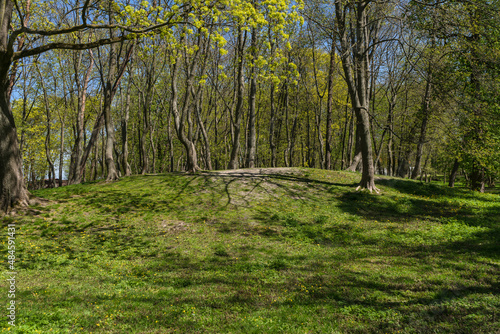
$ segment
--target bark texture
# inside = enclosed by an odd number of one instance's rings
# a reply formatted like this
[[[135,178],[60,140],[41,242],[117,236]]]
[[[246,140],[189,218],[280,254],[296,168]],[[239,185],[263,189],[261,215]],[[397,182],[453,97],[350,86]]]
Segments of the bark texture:
[[[13,62],[13,47],[9,40],[9,30],[14,2],[7,0],[0,0],[0,209],[7,211],[11,207],[17,204],[24,205],[28,204],[29,194],[26,188],[23,176],[22,167],[22,158],[17,135],[17,131],[10,104],[9,92],[10,82],[9,70]]]

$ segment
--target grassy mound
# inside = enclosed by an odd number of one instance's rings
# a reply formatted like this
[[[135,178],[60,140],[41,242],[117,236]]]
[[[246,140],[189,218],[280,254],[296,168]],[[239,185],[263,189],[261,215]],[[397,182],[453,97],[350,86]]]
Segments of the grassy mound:
[[[376,182],[383,194],[375,195],[353,191],[360,174],[296,168],[207,172],[194,175],[179,174],[132,176],[113,183],[94,183],[37,191],[36,195],[50,200],[50,204],[33,207],[29,215],[2,218],[2,227],[6,232],[8,224],[16,223],[16,266],[18,273],[16,285],[17,326],[9,330],[25,333],[432,333],[494,333],[500,331],[500,197],[495,194],[481,194],[405,180],[382,178]],[[0,282],[2,295],[7,295],[7,275],[3,274]],[[0,245],[3,254],[7,254],[7,236]],[[0,264],[8,272],[7,256]],[[3,331],[9,327],[4,320]]]

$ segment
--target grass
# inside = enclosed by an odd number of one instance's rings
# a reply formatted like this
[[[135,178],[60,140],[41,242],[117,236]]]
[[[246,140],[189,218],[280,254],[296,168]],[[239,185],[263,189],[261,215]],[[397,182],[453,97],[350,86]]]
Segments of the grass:
[[[2,230],[10,223],[16,223],[17,320],[15,329],[2,320],[0,332],[35,333],[500,333],[500,247],[500,197],[495,194],[483,194],[406,180],[383,178],[377,181],[382,196],[353,191],[360,174],[309,169],[292,169],[263,175],[217,173],[149,175],[128,177],[114,183],[92,183],[37,191],[35,195],[52,200],[48,205],[37,205],[27,215],[2,218]],[[7,304],[7,256],[2,257],[0,264],[4,270],[0,282],[3,305]],[[0,245],[3,254],[7,254],[7,236]]]

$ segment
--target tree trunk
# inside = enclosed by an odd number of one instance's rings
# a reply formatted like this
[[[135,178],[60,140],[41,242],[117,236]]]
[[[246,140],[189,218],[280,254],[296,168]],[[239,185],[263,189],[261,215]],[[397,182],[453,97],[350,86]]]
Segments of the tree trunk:
[[[94,150],[93,155],[93,159],[91,159],[90,174],[92,180],[95,181],[97,178],[97,172],[98,154],[98,145],[95,145],[93,146]],[[85,165],[83,169],[82,170],[84,175],[85,173]]]
[[[356,116],[358,128],[360,132],[362,160],[363,171],[361,180],[358,188],[367,188],[370,192],[379,190],[375,187],[375,174],[373,162],[371,133],[370,132],[370,120],[368,112],[369,107],[370,89],[369,85],[371,57],[374,53],[373,46],[369,47],[372,41],[376,46],[377,32],[380,26],[380,20],[373,20],[368,21],[368,13],[372,7],[371,3],[361,2],[357,2],[350,7],[344,7],[345,3],[339,2],[335,2],[336,20],[339,33],[342,58],[342,64],[349,92]],[[349,39],[347,26],[348,22],[347,14],[351,14],[354,19],[355,16],[355,27],[354,34]]]
[[[387,173],[390,177],[394,175],[394,171],[395,161],[393,149],[394,135],[393,130],[394,132],[394,121],[393,112],[396,104],[397,96],[396,94],[393,94],[389,103],[388,117],[387,121],[387,125],[389,133],[388,132],[387,153]]]
[[[275,127],[276,117],[275,104],[274,99],[275,87],[274,82],[272,85],[271,83],[270,94],[270,118],[269,139],[270,151],[271,155],[271,159],[270,163],[271,167],[277,167],[277,158],[275,134]]]
[[[40,76],[41,80],[41,86],[43,93],[43,97],[45,110],[46,120],[46,134],[44,143],[45,149],[46,158],[48,165],[48,183],[43,185],[51,188],[55,187],[55,171],[54,164],[51,157],[50,150],[51,129],[50,106],[47,90],[43,80],[42,75],[37,65],[36,68]]]
[[[455,184],[456,177],[458,173],[460,163],[459,163],[458,159],[455,159],[454,164],[451,171],[449,179],[449,183],[448,185],[453,188]]]
[[[82,166],[82,161],[84,157],[83,147],[84,143],[83,137],[84,135],[84,118],[86,106],[87,89],[94,63],[91,56],[91,62],[86,74],[84,81],[81,88],[79,86],[78,71],[77,71],[80,66],[81,60],[81,52],[78,60],[75,64],[75,80],[78,87],[79,88],[76,124],[76,136],[71,158],[70,170],[68,184],[77,184],[81,182],[83,174],[81,170]]]
[[[298,136],[297,131],[298,133],[298,118],[299,114],[298,101],[298,94],[296,94],[295,112],[294,112],[292,129],[291,130],[289,145],[288,150],[290,166],[292,167],[294,166],[293,159],[294,155],[293,155],[295,144],[297,140]],[[297,89],[298,91],[298,86]]]
[[[353,172],[357,170],[360,163],[362,159],[361,142],[361,131],[362,131],[359,125],[360,124],[356,124],[356,131],[355,135],[356,139],[355,150],[355,155],[351,162],[350,166],[346,168],[347,171],[351,171]]]
[[[328,92],[327,109],[326,132],[325,162],[325,169],[329,170],[332,166],[331,165],[332,138],[332,124],[333,102],[333,80],[335,65],[335,39],[332,38],[332,42],[330,54],[330,62],[328,76]]]
[[[430,108],[431,100],[431,88],[432,90],[431,82],[432,78],[431,69],[430,66],[428,70],[428,75],[422,108],[422,121],[419,140],[417,146],[417,150],[415,164],[411,177],[412,179],[416,179],[420,172],[420,168],[422,157],[423,147],[425,143],[426,139],[427,125],[431,110]]]
[[[407,158],[410,153],[411,152],[407,152],[405,156],[400,158],[398,163],[398,167],[397,176],[401,177],[402,178],[406,178],[409,174],[410,166]]]
[[[168,122],[167,120],[168,126],[168,140],[169,154],[170,172],[174,172],[174,165],[175,159],[174,155],[173,138],[171,126],[171,113],[169,113],[168,118]]]
[[[7,76],[9,64],[3,61],[0,70],[0,107],[1,111],[0,116],[0,209],[7,212],[9,208],[17,204],[24,205],[28,205],[28,192],[25,187],[22,169],[22,162],[17,135],[17,131],[12,113],[10,107],[10,102],[7,98],[8,78]],[[0,59],[4,56],[0,54]]]
[[[117,90],[133,51],[134,44],[129,45],[126,49],[126,54],[121,64],[118,66],[118,59],[121,55],[116,52],[116,45],[112,43],[109,47],[108,70],[106,78],[104,75],[104,70],[101,66],[101,80],[103,87],[103,93],[104,97],[103,102],[103,109],[106,133],[106,140],[105,159],[107,170],[106,181],[113,181],[119,179],[119,171],[116,166],[113,155],[115,142],[115,130],[111,112],[112,103]],[[110,22],[113,22],[113,20],[110,15]],[[124,46],[125,42],[122,42],[121,46]],[[110,34],[112,37],[112,33],[110,30]],[[119,51],[123,51],[121,47]]]
[[[255,168],[256,146],[256,105],[257,83],[256,58],[257,58],[257,35],[256,28],[252,28],[251,48],[252,64],[250,78],[249,106],[248,125],[247,150],[247,168]]]
[[[351,166],[353,158],[352,157],[353,149],[355,138],[354,128],[355,120],[354,112],[352,109],[350,115],[349,130],[349,134],[347,147],[346,164],[347,165]],[[357,150],[358,145],[356,141],[356,155],[358,150],[358,148]],[[347,113],[347,106],[346,104],[346,115]]]
[[[235,111],[232,124],[233,126],[233,137],[232,148],[230,158],[228,165],[228,169],[235,169],[239,168],[238,156],[240,149],[240,143],[241,121],[243,114],[243,102],[244,86],[243,67],[244,57],[243,53],[244,49],[244,42],[245,44],[243,33],[240,26],[238,29],[238,37],[237,74],[237,80],[235,89],[237,89],[237,99]]]
[[[195,96],[195,110],[197,118],[199,128],[201,132],[205,146],[205,169],[212,170],[211,157],[211,151],[209,139],[206,129],[201,117],[201,102],[203,99],[203,92],[201,86]]]
[[[86,163],[91,152],[93,147],[96,145],[98,139],[102,128],[104,124],[104,112],[101,112],[97,117],[92,131],[91,136],[83,153],[80,163],[80,175],[79,177],[81,181],[84,178],[85,168]]]
[[[59,186],[60,188],[63,184],[63,176],[64,158],[64,153],[65,137],[64,132],[65,128],[65,124],[64,119],[61,119],[61,127],[60,136],[61,138],[60,143],[59,172]]]
[[[325,147],[321,129],[321,124],[322,118],[321,120],[322,105],[321,100],[320,100],[318,108],[316,108],[315,118],[316,128],[315,126],[317,142],[319,145],[319,150],[314,149],[316,150],[314,151],[319,153],[319,168],[325,168],[325,151],[324,147]]]
[[[108,82],[104,90],[104,102],[103,106],[105,123],[106,133],[106,138],[105,161],[107,169],[107,174],[106,181],[113,181],[119,179],[118,171],[117,171],[113,155],[115,140],[115,131],[113,122],[111,114],[112,92],[111,84],[112,83]]]
[[[379,162],[381,156],[383,143],[385,134],[386,134],[387,130],[387,128],[385,128],[382,133],[380,141],[379,147],[380,148],[376,149],[375,155],[376,153],[376,158],[374,162],[374,166],[377,166]],[[381,167],[380,169],[379,167],[379,173],[380,171]]]
[[[478,167],[476,163],[474,163],[473,170],[470,177],[471,187],[472,190],[478,191],[482,193],[484,193],[485,189],[485,184],[486,180],[485,175],[484,168],[482,168]]]
[[[149,169],[149,162],[147,148],[147,135],[150,130],[149,110],[150,100],[151,87],[148,87],[146,92],[143,96],[143,119],[142,126],[143,124],[142,132],[140,138],[140,149],[142,160],[142,167],[141,174],[143,175],[147,173]]]
[[[345,116],[344,129],[341,142],[342,142],[341,149],[341,168],[339,169],[343,170],[346,165],[347,165],[345,148],[346,134],[348,126],[347,125],[349,121],[348,111],[348,107],[347,105],[349,101],[349,99],[347,99],[345,109]]]
[[[178,80],[179,68],[181,61],[181,56],[178,52],[175,62],[172,66],[171,85],[172,94],[171,109],[174,119],[175,129],[179,139],[185,148],[187,156],[186,167],[188,172],[193,173],[200,170],[198,163],[196,149],[192,137],[192,130],[190,125],[186,135],[185,127],[187,118],[189,122],[189,117],[188,113],[191,87],[193,85],[194,69],[196,62],[196,55],[192,61],[191,66],[186,83],[185,98],[183,102],[183,106],[180,111],[178,107]],[[185,42],[184,38],[181,38],[181,44]]]
[[[362,176],[359,187],[368,189],[371,193],[374,190],[378,192],[377,188],[375,186],[374,168],[372,151],[372,146],[370,130],[370,123],[369,116],[367,111],[367,107],[358,107],[354,110],[356,110],[357,117],[362,129],[361,136],[361,142],[362,164],[363,168],[362,172]]]
[[[50,113],[49,108],[50,108],[48,100],[47,93],[44,88],[44,95],[46,114],[47,126],[47,130],[45,140],[45,148],[46,158],[48,165],[49,170],[48,177],[48,182],[49,182],[47,186],[50,188],[55,188],[55,169],[54,164],[51,157],[50,147],[51,127]]]
[[[346,170],[347,171],[355,172],[357,169],[362,159],[362,153],[360,150],[354,157],[351,164]]]
[[[127,86],[125,109],[125,114],[121,125],[122,147],[122,164],[124,175],[127,176],[131,175],[131,169],[130,165],[128,161],[129,157],[128,142],[128,126],[130,110],[130,93],[129,89],[130,87],[130,83],[128,88]]]
[[[28,204],[29,194],[25,186],[22,169],[22,158],[17,135],[17,131],[10,104],[9,93],[10,80],[9,75],[9,70],[12,63],[12,55],[13,51],[8,42],[10,24],[14,2],[6,0],[0,0],[0,7],[2,10],[0,13],[0,209],[6,212],[13,206],[17,204],[24,206]]]

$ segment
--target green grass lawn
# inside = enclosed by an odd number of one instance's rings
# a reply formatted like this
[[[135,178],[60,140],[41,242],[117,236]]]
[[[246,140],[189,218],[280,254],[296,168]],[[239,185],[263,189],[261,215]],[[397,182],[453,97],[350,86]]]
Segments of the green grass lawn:
[[[36,191],[35,195],[51,201],[33,207],[25,214],[1,219],[3,230],[0,291],[3,311],[7,314],[7,225],[15,222],[17,235],[16,328],[9,327],[3,315],[0,332],[41,333],[500,333],[500,196],[399,179],[383,178],[376,182],[382,193],[378,195],[354,191],[360,174],[309,169],[288,169],[275,173],[266,168],[263,174],[231,174],[220,172],[126,177],[116,183],[94,183]]]

